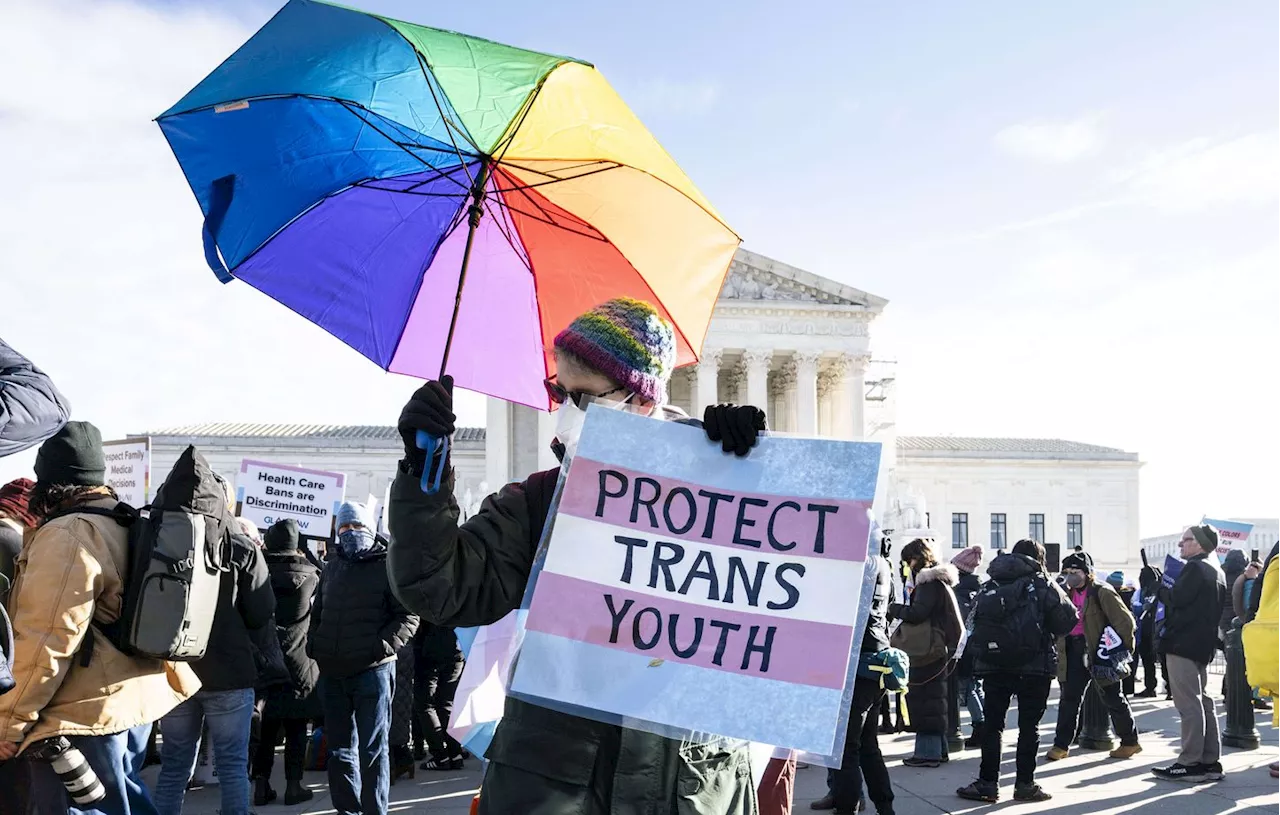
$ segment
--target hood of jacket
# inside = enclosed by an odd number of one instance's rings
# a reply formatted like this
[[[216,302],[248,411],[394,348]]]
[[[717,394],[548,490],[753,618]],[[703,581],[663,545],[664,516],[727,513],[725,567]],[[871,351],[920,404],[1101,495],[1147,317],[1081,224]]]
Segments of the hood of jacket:
[[[1042,572],[1039,563],[1026,555],[1010,553],[1001,553],[993,560],[987,571],[989,578],[1001,583],[1009,582]]]
[[[923,569],[915,575],[915,581],[917,585],[933,582],[940,582],[948,586],[953,587],[957,585],[959,580],[959,573],[957,568],[950,563],[946,563]]]

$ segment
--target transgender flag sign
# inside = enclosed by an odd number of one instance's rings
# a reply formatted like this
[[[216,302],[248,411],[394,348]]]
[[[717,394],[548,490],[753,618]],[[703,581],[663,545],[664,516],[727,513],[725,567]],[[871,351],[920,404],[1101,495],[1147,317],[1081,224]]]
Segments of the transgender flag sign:
[[[590,408],[579,447],[565,478],[529,600],[526,632],[511,687],[512,694],[543,704],[666,734],[713,734],[831,756],[843,731],[854,665],[850,663],[857,629],[880,444],[768,436],[743,460],[724,453],[697,428],[595,407]]]

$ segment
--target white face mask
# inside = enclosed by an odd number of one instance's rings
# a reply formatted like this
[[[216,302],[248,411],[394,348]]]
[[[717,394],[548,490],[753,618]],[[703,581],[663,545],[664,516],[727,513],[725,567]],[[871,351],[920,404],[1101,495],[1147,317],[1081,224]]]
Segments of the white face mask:
[[[586,411],[578,407],[572,400],[568,400],[558,408],[555,436],[551,447],[562,463],[567,463],[575,455],[586,416]],[[613,401],[600,399],[590,403],[612,410],[635,410],[630,404],[635,394],[629,394],[623,401]]]

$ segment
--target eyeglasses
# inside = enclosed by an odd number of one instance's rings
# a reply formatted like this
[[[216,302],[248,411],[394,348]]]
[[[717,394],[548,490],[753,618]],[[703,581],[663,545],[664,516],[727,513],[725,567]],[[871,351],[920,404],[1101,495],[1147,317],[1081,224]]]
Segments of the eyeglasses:
[[[570,400],[578,409],[585,409],[585,404],[591,399],[599,399],[618,393],[628,391],[625,387],[621,386],[599,393],[592,393],[580,391],[569,391],[556,381],[556,375],[544,379],[544,383],[548,396],[553,403],[561,405]]]

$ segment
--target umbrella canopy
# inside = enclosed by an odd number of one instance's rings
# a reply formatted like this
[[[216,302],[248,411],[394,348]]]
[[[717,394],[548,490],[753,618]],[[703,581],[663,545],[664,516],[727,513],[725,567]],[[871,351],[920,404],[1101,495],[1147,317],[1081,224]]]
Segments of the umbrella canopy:
[[[311,0],[291,0],[256,35],[157,120],[205,213],[206,256],[222,280],[241,279],[328,331],[386,370],[424,378],[438,378],[445,364],[459,386],[531,406],[549,409],[542,379],[554,372],[551,340],[575,316],[610,297],[627,296],[652,302],[676,327],[679,364],[694,362],[739,238],[591,64],[403,22]]]

